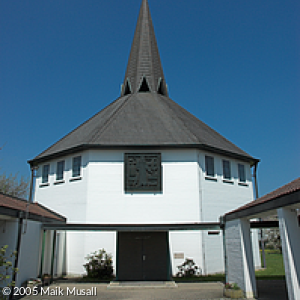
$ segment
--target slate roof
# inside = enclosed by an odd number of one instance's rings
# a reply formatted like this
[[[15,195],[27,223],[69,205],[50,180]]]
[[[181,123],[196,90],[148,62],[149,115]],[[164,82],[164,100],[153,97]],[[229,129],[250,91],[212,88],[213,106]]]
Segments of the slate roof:
[[[66,222],[66,218],[45,207],[37,202],[28,204],[28,201],[2,193],[0,191],[0,215],[2,214],[17,217],[19,212],[28,212],[29,219],[40,219],[45,221],[49,221],[51,220],[57,222]]]
[[[125,88],[128,80],[132,94],[138,91],[144,77],[146,78],[150,89],[150,91],[158,91],[160,82],[163,84],[163,94],[167,95],[167,89],[160,58],[152,21],[147,0],[143,0],[141,7],[133,41],[129,58],[123,86]],[[122,95],[124,95],[125,90],[124,89]]]
[[[172,148],[177,147],[201,148],[245,160],[253,164],[258,160],[252,157],[177,104],[168,97],[167,88],[162,68],[147,0],[143,0],[141,7],[127,68],[124,81],[121,97],[116,100],[101,111],[29,162],[33,165],[66,154],[92,148],[116,148],[145,147],[149,148],[154,147]]]

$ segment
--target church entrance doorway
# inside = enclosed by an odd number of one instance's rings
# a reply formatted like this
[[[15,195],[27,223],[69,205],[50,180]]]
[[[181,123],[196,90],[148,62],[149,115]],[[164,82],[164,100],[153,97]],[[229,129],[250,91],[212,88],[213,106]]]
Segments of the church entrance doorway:
[[[169,265],[170,267],[168,232],[118,232],[117,237],[117,280],[122,281],[164,281],[169,280],[170,274]]]

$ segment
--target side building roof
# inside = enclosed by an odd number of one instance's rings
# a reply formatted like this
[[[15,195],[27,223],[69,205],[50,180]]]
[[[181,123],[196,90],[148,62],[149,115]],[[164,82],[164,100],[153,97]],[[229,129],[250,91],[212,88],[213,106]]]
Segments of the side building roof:
[[[45,222],[61,222],[66,223],[66,218],[59,214],[55,212],[36,202],[34,203],[29,203],[26,200],[8,195],[0,192],[0,215],[3,215],[18,218],[21,214],[24,219],[27,213],[27,219],[36,221]]]

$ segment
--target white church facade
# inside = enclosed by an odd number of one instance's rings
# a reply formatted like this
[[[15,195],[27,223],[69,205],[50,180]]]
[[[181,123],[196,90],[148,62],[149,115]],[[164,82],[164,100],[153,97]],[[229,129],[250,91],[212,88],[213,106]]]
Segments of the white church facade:
[[[29,162],[32,168],[38,168],[35,183],[34,200],[66,217],[69,224],[129,224],[133,225],[154,224],[184,224],[218,222],[220,217],[227,212],[253,200],[253,190],[251,169],[258,161],[229,141],[170,99],[160,60],[147,0],[143,0],[135,33],[122,90],[120,97],[76,129]],[[66,272],[70,274],[83,274],[84,270],[85,257],[92,252],[102,248],[113,255],[114,269],[119,280],[168,280],[171,274],[175,275],[186,258],[191,258],[201,269],[203,274],[224,272],[224,260],[222,231],[193,230],[177,231],[147,231],[110,232],[98,231],[78,231],[62,233],[57,238],[66,262]],[[257,232],[253,229],[252,240],[255,266],[260,267],[260,262]]]

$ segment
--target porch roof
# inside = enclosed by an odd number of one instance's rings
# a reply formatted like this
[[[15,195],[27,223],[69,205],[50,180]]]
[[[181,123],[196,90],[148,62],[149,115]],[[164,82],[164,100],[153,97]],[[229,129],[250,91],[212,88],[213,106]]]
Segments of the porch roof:
[[[290,206],[292,208],[300,208],[300,177],[291,182],[253,201],[232,211],[224,215],[225,221],[235,220],[234,219],[247,217],[252,218],[273,214],[277,214],[276,210],[282,207]]]

